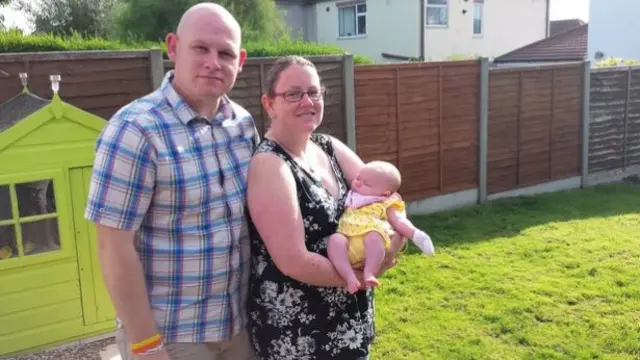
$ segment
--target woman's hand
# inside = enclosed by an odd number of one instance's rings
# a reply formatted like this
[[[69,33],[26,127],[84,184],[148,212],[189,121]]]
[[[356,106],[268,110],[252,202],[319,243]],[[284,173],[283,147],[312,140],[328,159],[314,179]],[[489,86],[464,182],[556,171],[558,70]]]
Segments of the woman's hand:
[[[390,247],[385,256],[385,258],[382,264],[379,272],[377,277],[380,277],[388,270],[392,268],[397,265],[398,261],[397,257],[397,253],[405,246],[408,239],[395,231],[391,237],[391,243]]]

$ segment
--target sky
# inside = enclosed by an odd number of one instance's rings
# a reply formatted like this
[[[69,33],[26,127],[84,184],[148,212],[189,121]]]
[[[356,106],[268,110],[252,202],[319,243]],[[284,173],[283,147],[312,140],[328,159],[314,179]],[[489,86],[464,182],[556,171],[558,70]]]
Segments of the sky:
[[[550,17],[551,20],[556,20],[574,18],[578,18],[586,22],[588,21],[589,11],[589,0],[551,0]],[[24,30],[29,30],[29,26],[22,15],[20,13],[13,10],[6,6],[4,9],[0,9],[0,13],[4,14],[6,25],[11,27],[16,26]]]

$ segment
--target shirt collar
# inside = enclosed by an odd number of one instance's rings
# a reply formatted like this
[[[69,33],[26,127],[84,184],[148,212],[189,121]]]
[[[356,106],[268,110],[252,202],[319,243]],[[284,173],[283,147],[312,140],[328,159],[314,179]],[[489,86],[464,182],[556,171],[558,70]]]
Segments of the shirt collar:
[[[191,107],[175,89],[172,84],[173,76],[174,78],[173,70],[167,72],[160,87],[160,91],[167,100],[169,104],[173,109],[175,114],[182,123],[186,125],[193,120],[198,118],[203,119],[209,122],[221,123],[225,120],[229,119],[233,119],[235,115],[230,101],[226,95],[222,97],[217,111],[212,120],[200,117],[198,113]]]

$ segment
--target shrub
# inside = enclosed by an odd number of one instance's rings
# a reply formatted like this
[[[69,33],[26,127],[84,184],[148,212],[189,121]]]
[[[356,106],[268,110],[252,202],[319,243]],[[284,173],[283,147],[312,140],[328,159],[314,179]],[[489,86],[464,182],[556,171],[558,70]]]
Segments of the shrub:
[[[115,50],[162,48],[166,58],[166,47],[164,43],[144,41],[120,41],[94,37],[84,37],[78,34],[64,37],[47,34],[24,35],[19,31],[0,32],[0,53],[40,52],[55,51]],[[338,55],[346,53],[343,49],[329,45],[318,44],[295,40],[289,40],[278,42],[248,42],[244,44],[249,57],[269,57],[295,54],[304,56],[325,55]],[[358,64],[370,63],[371,60],[354,54],[354,62]]]
[[[640,61],[639,60],[627,59],[623,59],[611,57],[608,57],[597,62],[595,66],[597,68],[615,67],[620,66],[636,66],[640,65]]]

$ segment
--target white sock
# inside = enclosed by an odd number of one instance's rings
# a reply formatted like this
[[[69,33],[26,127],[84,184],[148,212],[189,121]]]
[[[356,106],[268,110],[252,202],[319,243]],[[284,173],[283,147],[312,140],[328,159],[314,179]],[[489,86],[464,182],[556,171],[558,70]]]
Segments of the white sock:
[[[431,255],[435,253],[434,247],[431,239],[428,234],[421,230],[417,229],[413,235],[412,239],[414,243],[424,254]]]

